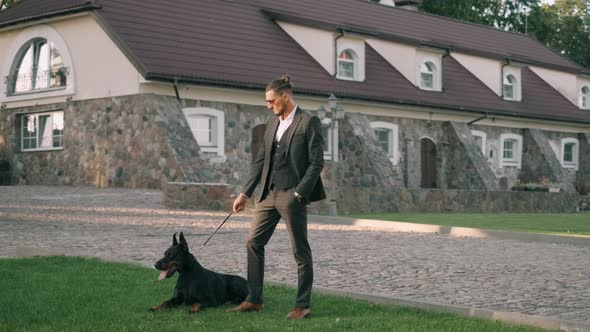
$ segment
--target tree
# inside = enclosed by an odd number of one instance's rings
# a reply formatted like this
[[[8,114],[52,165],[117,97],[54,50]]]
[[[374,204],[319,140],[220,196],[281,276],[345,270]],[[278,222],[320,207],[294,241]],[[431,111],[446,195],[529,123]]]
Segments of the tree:
[[[419,8],[421,11],[465,21],[481,24],[509,31],[527,33],[549,47],[585,67],[590,69],[590,0],[555,0],[554,5],[542,4],[540,0],[449,0],[445,1],[435,0],[424,0]]]
[[[527,14],[540,6],[540,0],[512,0],[508,1],[496,0],[451,0],[447,1],[433,0],[424,0],[419,8],[425,12],[457,19],[470,22],[494,27],[505,30],[518,31],[524,32],[526,30]]]
[[[13,0],[0,0],[0,11],[8,8],[12,6]]]

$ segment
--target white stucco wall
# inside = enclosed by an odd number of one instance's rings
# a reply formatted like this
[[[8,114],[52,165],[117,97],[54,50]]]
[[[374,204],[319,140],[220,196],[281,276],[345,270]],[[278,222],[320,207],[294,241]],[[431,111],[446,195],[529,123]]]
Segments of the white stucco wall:
[[[328,72],[333,76],[335,73],[335,62],[334,39],[335,37],[333,32],[324,30],[297,25],[285,22],[277,22],[280,27],[300,45],[313,58]]]
[[[495,60],[459,53],[453,52],[451,56],[483,83],[498,96],[502,96],[502,62]]]
[[[416,83],[416,76],[417,74],[415,70],[416,56],[416,48],[414,47],[392,42],[375,39],[367,39],[366,42],[387,61],[395,68],[410,82],[415,85]]]
[[[529,68],[542,79],[550,85],[559,92],[571,102],[577,105],[577,76],[573,74],[562,72],[535,66],[530,66]]]
[[[4,95],[0,96],[0,102],[5,103],[7,107],[18,107],[36,104],[45,104],[63,102],[70,96],[73,100],[81,100],[135,94],[140,92],[139,83],[140,75],[136,69],[104,31],[91,14],[82,16],[66,17],[56,20],[10,30],[0,31],[0,75],[4,77],[9,75],[10,68],[14,60],[8,50],[19,49],[22,44],[28,41],[35,31],[47,26],[58,34],[66,45],[71,61],[71,74],[73,74],[74,89],[73,93],[66,96],[54,96],[42,93],[32,93],[10,97]]]

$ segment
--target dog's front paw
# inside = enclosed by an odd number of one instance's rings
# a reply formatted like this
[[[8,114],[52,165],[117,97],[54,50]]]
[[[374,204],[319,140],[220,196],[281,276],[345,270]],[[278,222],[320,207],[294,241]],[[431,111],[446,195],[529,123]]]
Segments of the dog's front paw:
[[[189,314],[193,314],[197,313],[201,311],[201,305],[199,304],[193,304],[189,310],[188,311]]]

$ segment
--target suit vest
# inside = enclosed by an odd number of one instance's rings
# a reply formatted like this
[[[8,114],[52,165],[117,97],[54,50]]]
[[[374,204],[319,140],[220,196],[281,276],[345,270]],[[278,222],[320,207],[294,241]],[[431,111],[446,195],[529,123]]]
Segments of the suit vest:
[[[280,190],[290,189],[296,186],[300,182],[296,174],[290,168],[288,163],[287,148],[287,141],[294,127],[292,123],[282,136],[280,141],[276,142],[276,136],[274,137],[270,156],[271,155],[269,175],[269,181],[266,182],[269,184],[269,189],[273,187]]]

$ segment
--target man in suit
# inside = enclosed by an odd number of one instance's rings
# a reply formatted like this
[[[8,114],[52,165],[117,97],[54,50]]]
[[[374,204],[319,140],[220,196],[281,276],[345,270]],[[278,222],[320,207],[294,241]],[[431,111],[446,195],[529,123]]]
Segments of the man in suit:
[[[234,212],[241,211],[259,183],[262,185],[262,194],[256,202],[255,218],[251,225],[247,245],[249,294],[245,301],[231,311],[241,312],[252,311],[260,311],[263,307],[264,247],[268,242],[281,218],[285,220],[293,252],[298,268],[298,280],[297,297],[294,309],[287,315],[287,319],[297,319],[309,317],[310,311],[310,301],[313,278],[312,256],[307,237],[307,203],[324,199],[326,195],[320,176],[323,166],[323,139],[321,133],[321,123],[319,119],[298,107],[293,99],[292,88],[289,76],[285,76],[271,82],[266,86],[266,103],[276,116],[267,122],[264,137],[264,141],[251,167],[250,177],[240,194],[233,203]]]

